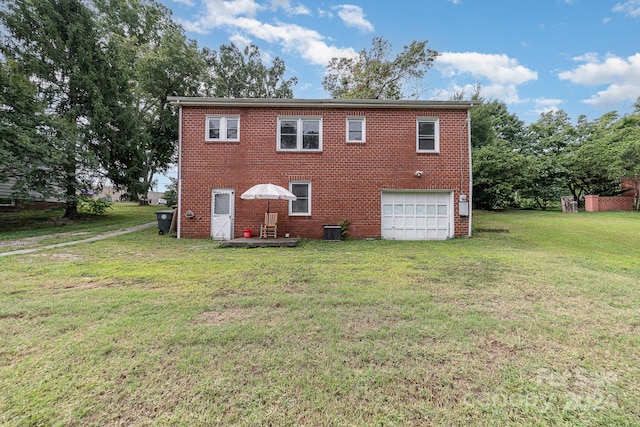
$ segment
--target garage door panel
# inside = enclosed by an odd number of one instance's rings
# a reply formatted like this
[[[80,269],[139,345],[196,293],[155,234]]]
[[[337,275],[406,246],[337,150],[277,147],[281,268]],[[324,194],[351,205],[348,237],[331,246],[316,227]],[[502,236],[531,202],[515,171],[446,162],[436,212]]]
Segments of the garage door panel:
[[[382,237],[386,239],[411,240],[438,239],[445,239],[453,235],[451,208],[452,198],[450,192],[388,192],[384,191],[382,195]]]

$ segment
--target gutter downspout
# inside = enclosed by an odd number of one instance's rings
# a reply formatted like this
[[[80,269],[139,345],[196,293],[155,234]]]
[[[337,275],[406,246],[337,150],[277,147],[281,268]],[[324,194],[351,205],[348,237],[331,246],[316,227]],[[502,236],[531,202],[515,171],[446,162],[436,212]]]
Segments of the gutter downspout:
[[[177,227],[177,238],[180,239],[181,238],[182,204],[182,117],[183,113],[181,104],[179,99],[176,102],[179,108],[178,139],[178,173],[177,180],[178,178],[177,189],[178,207],[177,212],[178,216]]]
[[[468,237],[472,237],[472,233],[473,201],[473,194],[472,190],[473,186],[472,161],[471,133],[471,117],[470,115],[471,111],[469,108],[467,111],[468,135],[468,161],[469,183],[468,196],[469,208],[468,235]]]

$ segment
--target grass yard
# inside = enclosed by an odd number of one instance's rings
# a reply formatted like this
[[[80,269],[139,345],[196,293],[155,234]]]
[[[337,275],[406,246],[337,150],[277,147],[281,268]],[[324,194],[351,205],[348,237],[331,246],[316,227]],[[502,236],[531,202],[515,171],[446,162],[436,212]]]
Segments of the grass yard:
[[[222,249],[212,240],[178,240],[158,235],[155,228],[87,244],[0,258],[0,424],[11,426],[44,425],[272,425],[276,426],[463,425],[640,425],[640,213],[579,213],[518,211],[506,213],[476,212],[474,218],[475,238],[432,242],[359,241],[332,242],[308,241],[298,248]]]
[[[126,228],[150,222],[156,221],[155,211],[167,209],[163,206],[140,206],[136,203],[114,203],[111,209],[107,209],[107,215],[99,215],[83,214],[81,219],[73,221],[62,218],[64,208],[0,213],[0,253],[84,239],[102,233]]]

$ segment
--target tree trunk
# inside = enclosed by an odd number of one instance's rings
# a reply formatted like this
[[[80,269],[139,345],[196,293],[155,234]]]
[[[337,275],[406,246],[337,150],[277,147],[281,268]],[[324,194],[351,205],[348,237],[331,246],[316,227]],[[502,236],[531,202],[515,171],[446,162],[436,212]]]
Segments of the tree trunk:
[[[64,166],[66,191],[65,190],[66,206],[63,218],[70,219],[77,219],[79,215],[77,208],[78,201],[77,196],[76,175],[77,167],[75,159],[75,147],[73,144],[69,144],[66,148],[66,161]]]
[[[75,185],[72,183],[68,183],[66,193],[66,205],[65,212],[62,218],[71,219],[75,219],[79,218],[79,215],[77,207],[77,199]]]
[[[73,202],[69,201],[66,205],[65,212],[63,216],[63,218],[70,219],[76,219],[80,217],[80,216],[77,209],[77,204],[74,200]]]

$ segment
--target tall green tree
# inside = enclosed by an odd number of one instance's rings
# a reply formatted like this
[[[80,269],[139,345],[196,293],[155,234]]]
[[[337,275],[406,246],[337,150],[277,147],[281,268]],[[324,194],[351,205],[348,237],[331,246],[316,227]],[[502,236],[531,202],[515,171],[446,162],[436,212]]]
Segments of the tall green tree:
[[[297,77],[285,79],[284,75],[286,71],[285,62],[278,57],[274,58],[270,67],[264,64],[258,47],[253,44],[247,45],[242,51],[234,44],[226,45],[222,44],[218,52],[206,50],[211,76],[211,83],[207,91],[210,96],[226,98],[293,98],[293,88],[297,83]]]
[[[557,201],[568,186],[571,179],[570,174],[563,159],[567,148],[576,141],[577,133],[568,116],[562,109],[541,114],[540,119],[528,126],[528,143],[523,148],[524,153],[530,156],[532,169],[529,174],[531,179],[526,189],[521,192],[523,196],[533,199],[541,209],[547,209],[553,201]]]
[[[204,52],[199,49],[195,41],[187,39],[182,28],[174,22],[168,9],[152,0],[100,1],[96,2],[104,31],[114,52],[114,60],[127,78],[119,99],[119,104],[126,113],[117,115],[117,125],[112,128],[114,132],[104,135],[108,143],[95,148],[107,177],[117,188],[125,189],[134,199],[146,194],[153,182],[155,175],[166,171],[175,158],[178,136],[178,123],[177,110],[167,102],[167,96],[201,96],[207,73],[207,64]]]
[[[375,37],[372,41],[371,49],[362,49],[356,58],[332,58],[326,67],[327,71],[322,82],[324,88],[332,98],[365,99],[389,99],[394,100],[411,97],[416,97],[420,94],[406,94],[405,89],[409,84],[420,80],[432,66],[439,53],[427,47],[428,41],[414,41],[403,49],[397,56],[391,57],[391,43],[380,37]]]
[[[514,149],[509,142],[502,140],[497,140],[492,143],[483,145],[472,149],[473,174],[473,197],[474,207],[487,210],[511,208],[517,206],[517,194],[527,188],[530,178],[529,174],[531,170],[531,159]]]
[[[590,194],[612,195],[619,190],[619,179],[618,172],[615,168],[618,156],[618,152],[613,141],[609,136],[612,131],[612,127],[619,118],[617,112],[610,112],[593,121],[589,121],[583,116],[579,117],[575,128],[577,138],[573,143],[567,146],[563,153],[563,163],[568,173],[567,186],[575,200],[582,204],[583,195]]]
[[[37,85],[39,95],[45,101],[47,113],[55,117],[51,124],[51,152],[58,152],[57,161],[48,165],[50,188],[57,188],[66,203],[65,217],[77,217],[78,192],[93,178],[93,172],[98,168],[90,148],[92,141],[96,136],[94,130],[109,123],[110,106],[105,95],[115,75],[103,46],[104,40],[98,32],[92,10],[79,0],[15,0],[0,10],[0,21],[7,30],[2,47],[2,54],[19,65],[20,72]]]
[[[522,152],[526,133],[524,123],[514,114],[510,114],[505,104],[496,100],[485,102],[471,110],[471,131],[474,205],[479,208],[486,209],[502,209],[517,206],[517,194],[526,189],[531,177],[531,161]]]
[[[21,74],[15,61],[11,60],[7,62],[0,62],[0,182],[12,181],[12,197],[28,202],[36,198],[47,198],[55,193],[55,188],[51,188],[48,178],[49,172],[46,167],[45,159],[58,155],[51,150],[51,144],[46,143],[48,123],[47,118],[44,113],[44,104],[38,97],[38,92],[35,84],[31,83],[25,76]]]
[[[623,117],[614,125],[611,137],[618,148],[618,159],[616,166],[620,179],[629,178],[634,183],[635,195],[635,204],[636,210],[640,210],[640,97],[635,104],[635,112]]]

